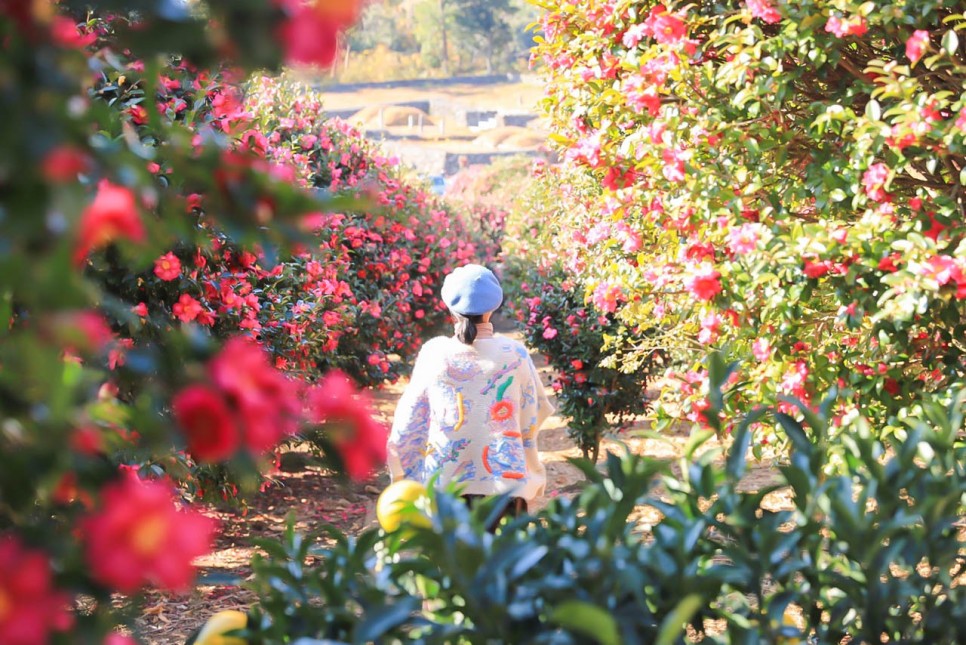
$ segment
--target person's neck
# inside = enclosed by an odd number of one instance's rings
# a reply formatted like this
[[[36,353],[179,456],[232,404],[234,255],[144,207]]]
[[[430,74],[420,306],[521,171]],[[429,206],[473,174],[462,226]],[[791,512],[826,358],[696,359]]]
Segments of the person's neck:
[[[476,338],[481,339],[494,338],[494,331],[493,324],[489,322],[482,322],[476,324],[476,329],[477,333]]]

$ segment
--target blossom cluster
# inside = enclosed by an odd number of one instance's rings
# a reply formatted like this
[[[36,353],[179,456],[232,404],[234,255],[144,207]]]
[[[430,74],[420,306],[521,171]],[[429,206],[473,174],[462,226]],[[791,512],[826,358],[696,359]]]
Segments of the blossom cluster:
[[[543,17],[544,42],[537,48],[548,79],[546,106],[571,175],[583,172],[600,187],[579,209],[554,213],[562,238],[581,241],[565,264],[586,277],[587,296],[603,312],[613,312],[627,324],[653,323],[667,330],[677,357],[695,372],[705,350],[722,349],[741,364],[741,377],[725,398],[730,412],[743,411],[746,404],[791,395],[806,401],[833,387],[849,391],[837,422],[861,413],[890,428],[925,392],[944,391],[966,380],[966,352],[954,338],[966,304],[964,222],[958,200],[966,108],[955,16],[947,18],[932,1],[881,5],[829,2],[802,5],[751,0],[714,13],[694,5],[666,2],[641,13],[633,4],[604,0],[580,7],[572,0],[558,0]],[[697,419],[691,406],[704,406],[701,389],[670,385],[663,400],[684,402],[679,414]],[[564,187],[558,197],[560,204],[572,203]],[[624,345],[622,355],[633,358],[634,346]]]

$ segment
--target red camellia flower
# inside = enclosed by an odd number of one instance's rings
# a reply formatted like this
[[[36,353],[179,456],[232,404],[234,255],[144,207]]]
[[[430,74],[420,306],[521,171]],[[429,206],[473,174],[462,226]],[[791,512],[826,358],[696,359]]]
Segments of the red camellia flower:
[[[172,314],[183,322],[189,322],[195,320],[204,310],[201,304],[194,298],[188,294],[182,294],[179,299],[172,307]]]
[[[41,165],[41,170],[47,182],[64,183],[76,181],[78,175],[88,168],[89,160],[86,154],[79,149],[68,145],[61,145],[51,150],[44,158]]]
[[[91,251],[102,247],[118,239],[126,239],[136,242],[143,242],[145,238],[145,230],[139,215],[134,194],[127,188],[115,185],[105,180],[101,182],[94,200],[82,214],[79,226],[79,231],[74,260],[80,266]]]
[[[804,274],[809,278],[819,278],[829,273],[832,268],[832,264],[829,260],[817,261],[806,260],[804,261],[803,270]]]
[[[87,562],[93,577],[102,583],[123,593],[131,593],[147,585],[170,591],[187,591],[191,586],[195,573],[192,560],[208,552],[216,526],[215,521],[197,512],[177,509],[170,488],[161,482],[141,480],[132,474],[126,474],[119,480],[105,486],[101,493],[102,504],[97,512],[85,518],[80,524]]]
[[[174,416],[186,435],[189,453],[199,461],[215,462],[227,459],[234,455],[240,444],[240,432],[222,395],[212,388],[202,385],[193,385],[182,390],[173,398],[172,405]]]
[[[142,105],[138,104],[139,105],[134,105],[128,108],[127,112],[130,116],[133,123],[137,125],[145,125],[148,121],[148,114],[146,110]]]
[[[102,453],[104,449],[102,433],[95,427],[91,426],[81,426],[74,430],[70,438],[70,444],[71,448],[81,454],[89,456],[95,456]]]
[[[288,13],[278,32],[278,37],[285,49],[287,63],[292,64],[306,64],[327,67],[331,65],[337,53],[338,32],[355,21],[358,15],[359,4],[358,0],[328,0],[306,3],[301,0],[280,0],[280,4]]]
[[[385,464],[388,427],[374,419],[370,401],[364,393],[356,390],[350,379],[342,371],[334,370],[327,373],[323,379],[308,392],[307,402],[309,418],[314,422],[328,424],[332,430],[330,435],[345,465],[347,474],[353,479],[359,481],[368,478],[375,469]]]
[[[16,536],[0,536],[0,643],[7,645],[35,645],[48,643],[51,631],[65,631],[71,627],[73,619],[69,610],[70,600],[68,594],[54,587],[48,558],[42,551],[26,548]]]
[[[674,44],[678,42],[686,35],[686,25],[677,15],[669,13],[663,4],[659,4],[651,9],[650,13],[643,23],[646,28],[645,32],[661,44]]]
[[[700,300],[708,301],[714,298],[718,293],[722,291],[722,286],[720,282],[720,273],[713,268],[710,264],[704,263],[693,273],[685,278],[684,282],[685,288]]]
[[[72,48],[83,48],[93,43],[97,38],[96,34],[88,33],[82,33],[79,29],[77,24],[70,18],[63,16],[56,16],[51,22],[50,30],[52,39],[61,46]]]
[[[58,342],[67,349],[73,352],[103,352],[114,339],[114,334],[103,315],[94,311],[83,310],[79,311],[64,312],[53,316],[50,322],[51,329]]]
[[[910,38],[906,41],[905,52],[908,59],[913,63],[919,62],[929,45],[929,33],[925,30],[916,30]]]
[[[160,257],[155,261],[154,274],[163,281],[170,281],[179,277],[181,273],[181,262],[171,251]]]

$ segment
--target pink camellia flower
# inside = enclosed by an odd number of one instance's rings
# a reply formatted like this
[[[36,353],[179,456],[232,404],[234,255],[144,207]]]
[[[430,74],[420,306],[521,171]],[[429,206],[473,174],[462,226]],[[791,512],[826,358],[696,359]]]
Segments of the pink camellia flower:
[[[685,288],[694,296],[700,300],[706,301],[712,300],[716,295],[722,291],[722,286],[720,280],[720,274],[710,263],[702,263],[696,270],[685,278],[684,283]]]
[[[960,299],[966,299],[966,267],[957,262],[956,258],[946,255],[935,255],[928,260],[922,271],[924,277],[934,280],[941,286],[953,283],[956,287],[955,298]]]
[[[728,247],[730,251],[736,255],[744,255],[752,252],[757,249],[759,238],[759,231],[760,225],[752,223],[747,223],[740,226],[729,229],[728,236]]]
[[[622,250],[626,253],[636,253],[642,248],[643,242],[639,233],[633,230],[629,225],[624,222],[618,222],[614,228],[614,239],[621,243]]]
[[[61,346],[72,352],[103,352],[116,337],[104,316],[98,312],[89,310],[63,312],[52,316],[49,321],[50,330]]]
[[[177,510],[170,487],[162,482],[141,480],[134,474],[125,474],[117,481],[106,485],[102,491],[100,508],[81,522],[79,526],[88,565],[94,578],[106,585],[123,593],[130,593],[148,585],[181,593],[190,589],[195,575],[193,560],[209,551],[216,526],[215,521],[195,511]]]
[[[99,184],[98,191],[93,201],[84,211],[81,216],[77,243],[75,248],[74,261],[77,265],[82,264],[89,253],[118,239],[126,239],[136,242],[143,242],[145,238],[145,230],[139,215],[135,197],[132,191],[127,188],[115,185],[105,180]]]
[[[680,182],[685,179],[685,167],[684,163],[685,153],[681,150],[669,148],[665,148],[662,154],[665,165],[663,169],[663,175],[669,181]]]
[[[768,24],[773,24],[781,21],[781,15],[771,3],[771,0],[747,0],[746,4],[750,11],[753,17],[758,18]]]
[[[925,30],[915,30],[906,42],[905,51],[907,58],[914,64],[920,60],[929,46],[929,32]]]
[[[548,327],[543,330],[542,337],[547,340],[551,340],[558,335],[558,330],[552,327]]]
[[[113,632],[106,636],[103,645],[138,645],[138,642],[130,636],[117,632]]]
[[[807,364],[803,361],[796,361],[789,369],[784,376],[779,387],[781,391],[794,397],[804,400],[808,399],[806,388],[806,381],[810,371]]]
[[[966,131],[966,106],[960,110],[955,123],[955,127],[962,131]]]
[[[772,352],[769,340],[764,338],[757,338],[752,345],[752,352],[756,359],[760,361],[766,361],[770,359]]]
[[[867,31],[867,25],[865,19],[860,16],[842,19],[835,15],[833,15],[828,18],[825,29],[826,32],[833,33],[836,37],[841,38],[849,36],[859,36],[864,35]]]
[[[889,168],[882,162],[874,164],[867,169],[863,175],[862,182],[866,193],[869,198],[876,202],[885,202],[889,200],[890,196],[885,190],[885,184],[888,179],[889,173]]]
[[[29,548],[15,535],[0,535],[0,643],[7,645],[36,645],[50,642],[50,632],[68,630],[73,623],[69,594],[55,588],[49,558],[41,551]]]
[[[154,274],[163,281],[170,281],[179,277],[181,273],[181,262],[171,251],[160,257],[155,261]]]
[[[188,294],[182,294],[179,299],[172,307],[172,311],[175,317],[184,322],[190,322],[196,319],[204,310],[201,304],[194,298]]]
[[[611,314],[617,310],[618,300],[623,298],[623,291],[619,285],[608,282],[601,282],[595,289],[592,298],[594,305],[600,310]]]
[[[639,23],[633,25],[626,30],[622,37],[622,44],[629,49],[634,49],[648,33],[648,26],[644,23]]]
[[[701,329],[698,335],[698,341],[704,344],[709,344],[714,342],[717,338],[724,320],[718,313],[713,311],[702,317],[700,323]]]
[[[371,402],[365,392],[357,390],[348,377],[337,369],[326,374],[308,393],[307,399],[308,415],[313,422],[328,424],[330,437],[345,465],[347,474],[354,480],[360,481],[369,477],[375,469],[385,464],[387,456],[388,430],[385,425],[375,420]]]
[[[650,84],[647,80],[640,76],[635,76],[624,82],[624,95],[629,106],[640,114],[647,112],[650,116],[654,117],[658,115],[661,103],[661,99],[656,87]]]
[[[686,33],[686,24],[678,15],[669,13],[662,3],[652,8],[644,22],[647,34],[661,44],[672,45],[682,40]]]

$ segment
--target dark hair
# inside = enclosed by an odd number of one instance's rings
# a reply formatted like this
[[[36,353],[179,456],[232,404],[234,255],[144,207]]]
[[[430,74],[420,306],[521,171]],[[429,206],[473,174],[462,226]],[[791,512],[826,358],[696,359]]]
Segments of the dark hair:
[[[451,311],[454,320],[455,328],[455,336],[461,342],[468,345],[472,345],[477,335],[476,324],[481,323],[483,318],[482,314],[468,317]]]

